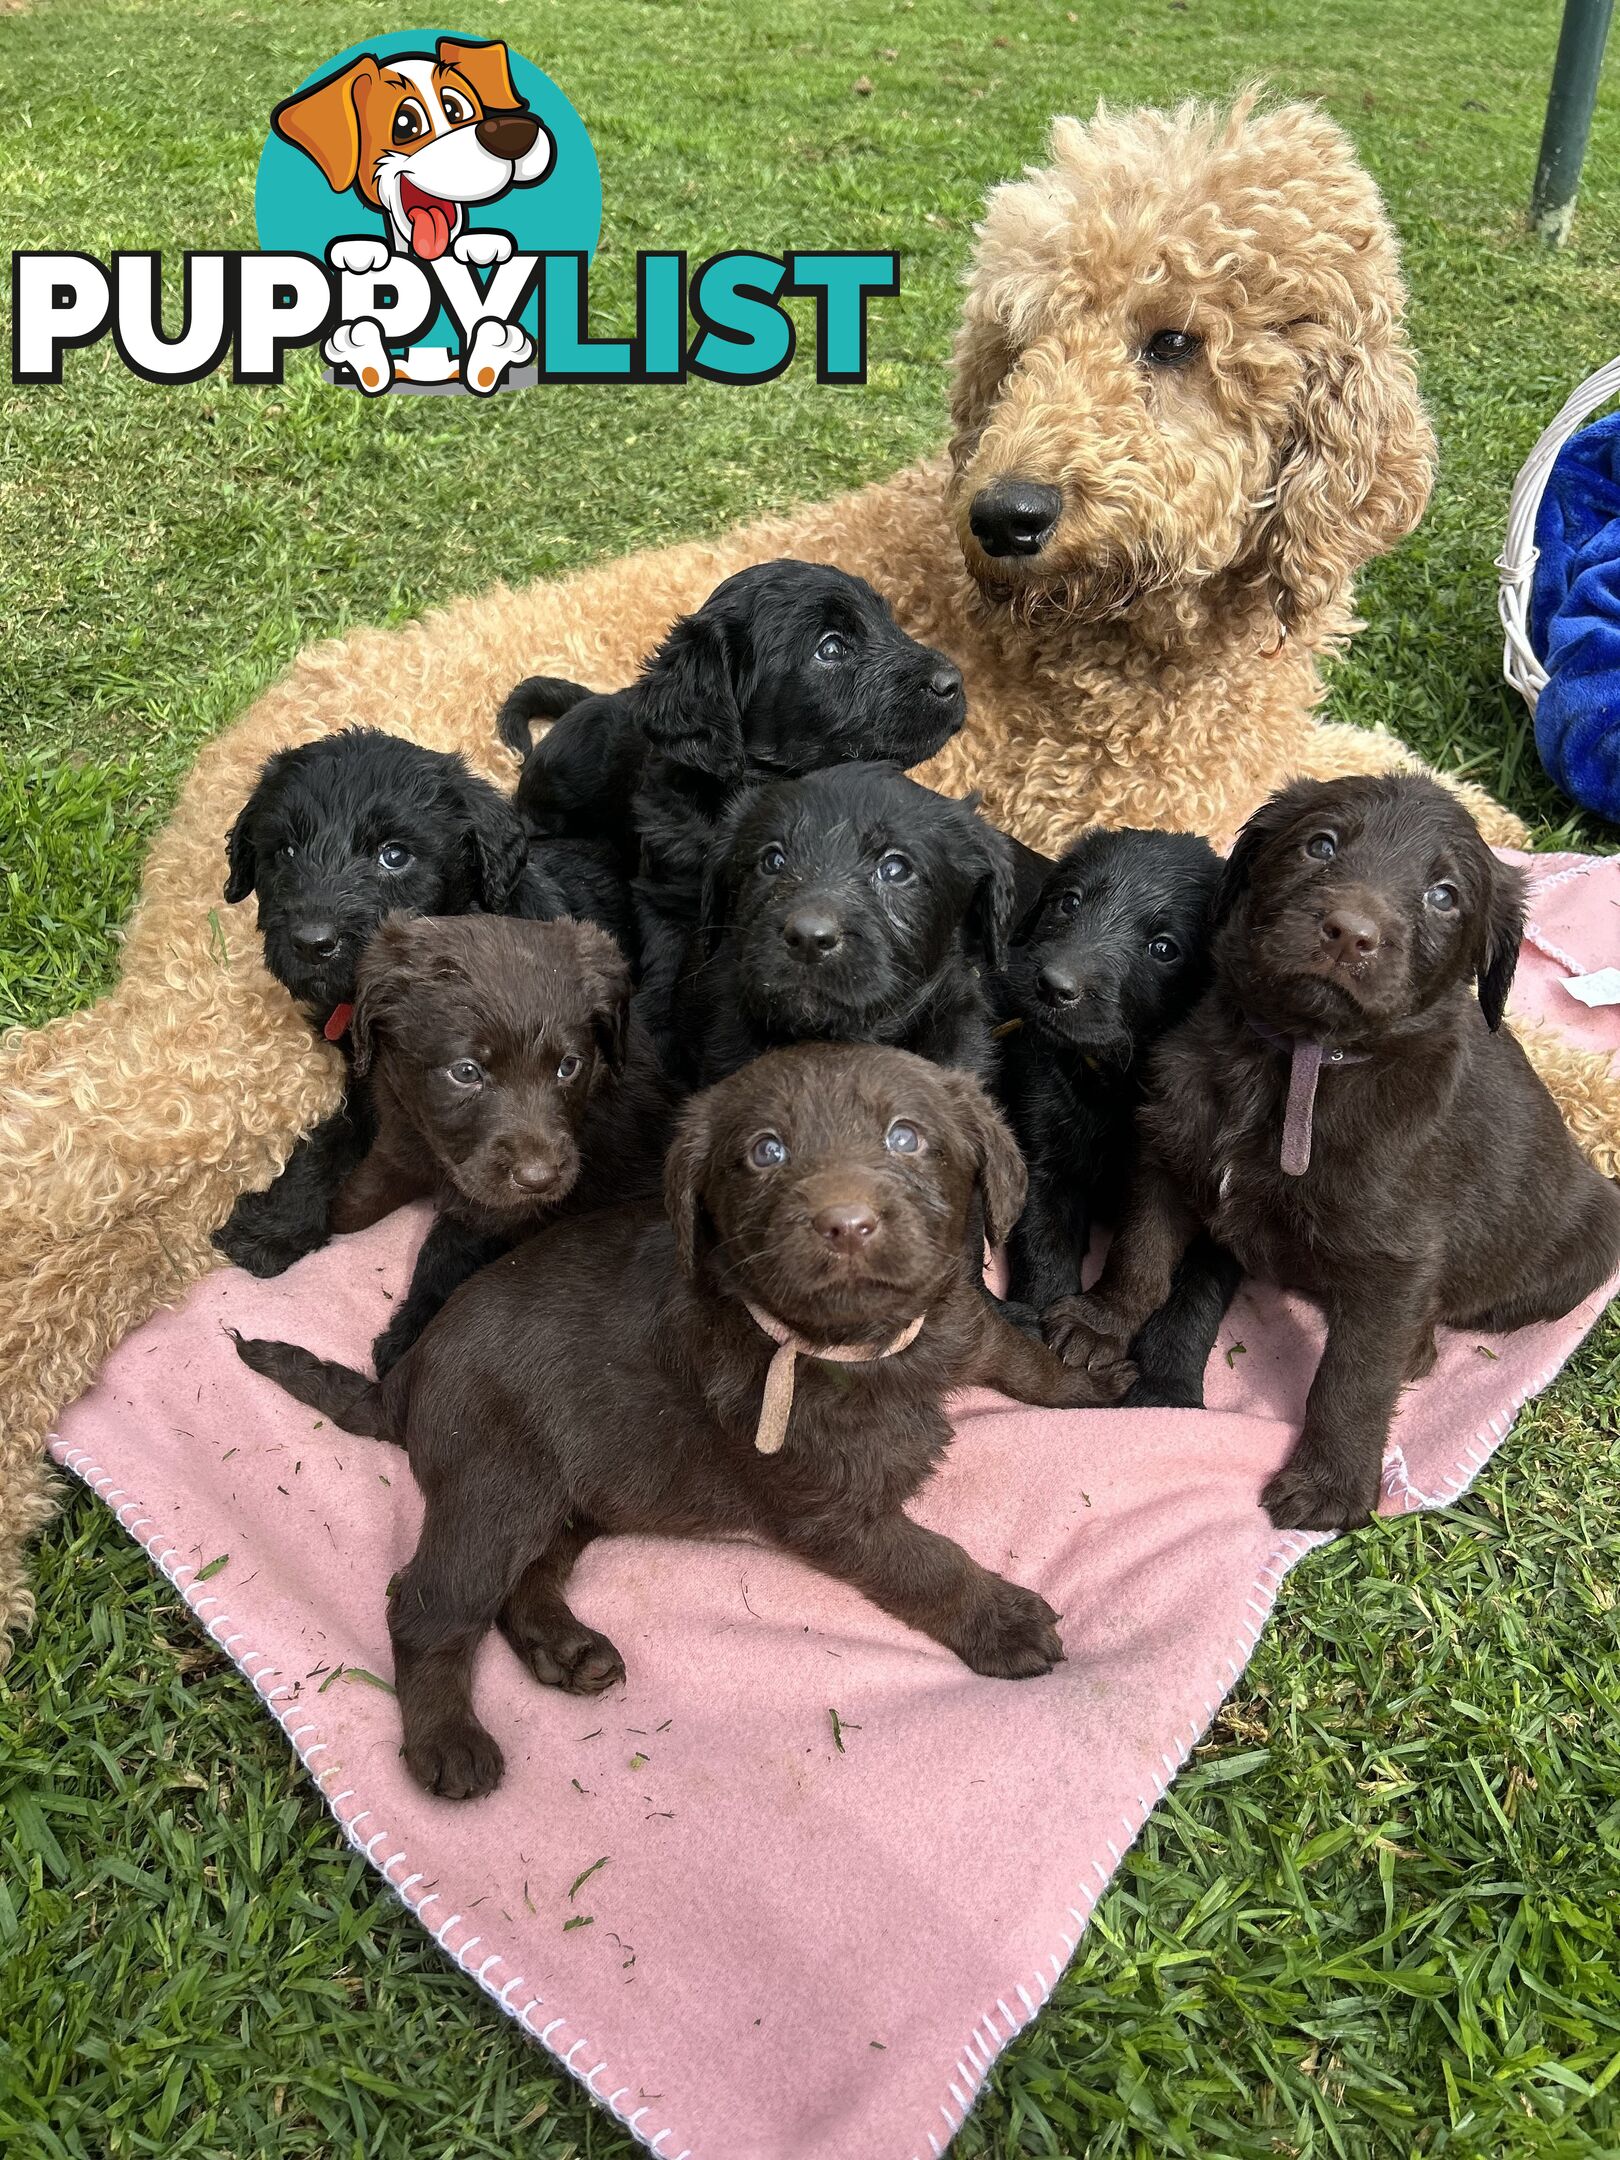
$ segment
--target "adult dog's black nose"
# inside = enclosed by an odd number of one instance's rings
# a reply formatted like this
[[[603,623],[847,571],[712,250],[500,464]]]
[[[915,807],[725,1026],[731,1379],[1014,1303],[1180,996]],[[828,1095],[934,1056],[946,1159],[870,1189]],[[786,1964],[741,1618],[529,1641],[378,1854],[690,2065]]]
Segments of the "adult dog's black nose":
[[[1065,1005],[1077,1002],[1082,993],[1082,986],[1072,971],[1048,962],[1040,968],[1037,975],[1037,986],[1043,996],[1051,1003]]]
[[[954,702],[961,699],[963,691],[963,680],[960,669],[947,662],[936,667],[928,678],[927,687],[931,694],[943,702]]]
[[[526,155],[536,141],[540,123],[532,113],[514,110],[488,114],[477,122],[474,131],[477,142],[494,156],[513,162]]]
[[[1039,553],[1047,541],[1064,505],[1060,489],[1041,483],[1015,477],[998,479],[978,492],[970,504],[969,523],[974,537],[987,555],[998,558]]]
[[[292,942],[299,952],[306,957],[327,959],[333,957],[339,949],[340,940],[334,925],[324,921],[312,921],[296,924],[291,931]]]
[[[816,961],[836,951],[842,941],[841,927],[833,915],[818,909],[802,908],[795,911],[783,925],[782,935],[787,944],[801,959]]]

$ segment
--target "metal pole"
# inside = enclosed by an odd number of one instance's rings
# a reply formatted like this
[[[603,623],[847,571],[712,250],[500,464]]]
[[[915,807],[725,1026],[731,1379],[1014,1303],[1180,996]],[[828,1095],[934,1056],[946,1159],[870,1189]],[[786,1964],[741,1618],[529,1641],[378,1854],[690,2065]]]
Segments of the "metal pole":
[[[1600,68],[1615,0],[1566,0],[1553,74],[1530,211],[1531,227],[1548,247],[1561,247],[1568,237],[1597,93]]]

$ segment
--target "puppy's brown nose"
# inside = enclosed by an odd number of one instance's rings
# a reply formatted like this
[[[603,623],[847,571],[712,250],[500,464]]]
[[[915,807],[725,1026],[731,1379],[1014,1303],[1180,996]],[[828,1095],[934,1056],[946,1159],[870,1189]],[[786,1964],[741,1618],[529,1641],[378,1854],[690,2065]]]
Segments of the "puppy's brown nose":
[[[782,934],[786,943],[801,959],[816,961],[836,951],[842,941],[841,927],[835,918],[823,910],[803,908],[794,912],[783,926]]]
[[[846,1201],[824,1206],[812,1216],[812,1225],[816,1232],[838,1251],[857,1251],[868,1245],[881,1229],[880,1217],[868,1202]]]
[[[522,1159],[512,1164],[509,1173],[512,1182],[525,1192],[541,1197],[558,1183],[558,1172],[555,1165],[539,1159]]]
[[[1369,915],[1353,908],[1338,907],[1324,917],[1320,927],[1323,940],[1337,961],[1352,962],[1364,960],[1376,952],[1381,941],[1378,925]]]
[[[539,133],[539,123],[535,116],[525,111],[502,111],[488,114],[476,123],[474,132],[478,142],[494,156],[515,162],[531,149]]]

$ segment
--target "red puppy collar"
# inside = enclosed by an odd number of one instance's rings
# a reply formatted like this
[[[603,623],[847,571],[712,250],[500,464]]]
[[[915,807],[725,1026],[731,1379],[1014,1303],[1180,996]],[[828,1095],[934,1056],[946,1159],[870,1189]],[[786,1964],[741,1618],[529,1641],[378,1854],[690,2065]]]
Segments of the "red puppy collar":
[[[353,1002],[344,1002],[334,1007],[323,1028],[322,1033],[328,1042],[337,1043],[348,1030],[354,1013]]]

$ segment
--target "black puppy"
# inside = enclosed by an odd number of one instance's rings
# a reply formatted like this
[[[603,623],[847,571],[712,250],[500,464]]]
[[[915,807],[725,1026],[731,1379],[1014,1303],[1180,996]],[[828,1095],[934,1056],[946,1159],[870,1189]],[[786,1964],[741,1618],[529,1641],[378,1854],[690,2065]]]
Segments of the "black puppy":
[[[762,788],[739,801],[714,851],[704,889],[703,926],[674,995],[672,1037],[688,1074],[702,1085],[720,1079],[769,1047],[814,1039],[891,1044],[987,1079],[995,1064],[987,979],[1003,962],[1015,904],[1016,870],[1012,845],[964,802],[943,798],[887,765],[845,765]]]
[[[1015,934],[1007,966],[996,987],[998,1008],[1005,1013],[1000,1094],[1030,1170],[1027,1203],[1008,1242],[1009,1298],[1027,1324],[1054,1302],[1078,1293],[1094,1220],[1117,1221],[1135,1158],[1134,1122],[1150,1045],[1189,1009],[1208,980],[1208,917],[1222,865],[1207,841],[1192,834],[1126,829],[1085,833],[1051,868],[1034,905]],[[1171,1299],[1131,1347],[1141,1377],[1126,1400],[1200,1406],[1207,1353],[1238,1278],[1237,1266],[1205,1238],[1184,1264]]]
[[[459,757],[430,750],[375,729],[355,727],[270,758],[227,838],[228,877],[223,896],[233,905],[255,893],[266,964],[330,1041],[346,1043],[360,952],[386,915],[399,911],[442,916],[482,911],[540,917],[582,913],[609,929],[628,923],[628,894],[609,863],[576,849],[537,854],[509,799],[473,774]],[[243,1194],[214,1241],[236,1264],[272,1276],[327,1240],[330,1194],[369,1146],[372,1132],[363,1090],[351,1089],[345,1107],[305,1136],[267,1192]]]
[[[947,658],[901,632],[886,602],[865,582],[828,566],[781,560],[751,567],[723,582],[696,613],[677,621],[634,686],[593,696],[558,678],[532,677],[509,696],[497,722],[504,741],[527,755],[516,801],[536,832],[608,843],[637,880],[644,983],[667,989],[696,920],[705,856],[728,801],[744,782],[800,775],[838,762],[883,759],[907,768],[932,756],[962,725],[966,705],[960,672]],[[561,714],[542,741],[531,750],[531,722]]]

